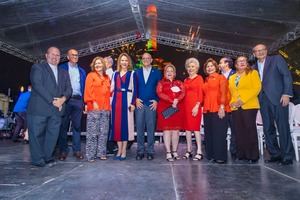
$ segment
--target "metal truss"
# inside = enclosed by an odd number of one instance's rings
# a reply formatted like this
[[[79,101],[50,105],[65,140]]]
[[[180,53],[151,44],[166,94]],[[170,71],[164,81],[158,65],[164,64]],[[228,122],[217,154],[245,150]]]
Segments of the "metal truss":
[[[21,50],[13,46],[2,41],[0,41],[0,50],[5,52],[22,59],[33,63],[37,61],[37,58],[36,58]]]
[[[126,44],[130,44],[135,43],[142,41],[143,41],[143,38],[137,36],[137,30],[135,31],[133,31],[117,35],[116,35],[106,38],[90,42],[89,43],[89,47],[78,50],[79,54],[80,58],[81,57],[94,54],[96,53],[105,51],[117,48]],[[66,61],[66,54],[63,54],[61,57],[61,61]]]
[[[207,40],[203,40],[199,39],[191,40],[189,36],[174,34],[163,32],[159,32],[157,38],[158,43],[166,45],[194,51],[198,51],[204,53],[221,56],[230,56],[235,58],[236,57],[242,55],[248,56],[252,55],[249,52],[245,51],[238,51],[229,49],[229,46],[225,43],[212,42]],[[217,46],[211,46],[212,43]]]
[[[300,36],[300,24],[297,24],[293,31],[288,32],[278,40],[271,44],[269,50],[272,53],[276,52],[278,50],[282,47],[295,40],[299,38]]]
[[[131,6],[132,12],[136,22],[137,26],[138,29],[141,34],[141,38],[142,37],[144,38],[146,33],[145,30],[145,29],[142,16],[141,13],[139,4],[138,0],[129,0],[129,2]]]
[[[166,45],[193,51],[198,51],[204,53],[221,56],[230,56],[234,58],[241,55],[250,56],[251,54],[250,52],[242,51],[231,50],[228,46],[226,47],[227,43],[220,43],[212,41],[197,39],[191,41],[189,36],[174,34],[163,32],[158,32],[157,39],[158,43]],[[95,41],[89,42],[89,47],[78,50],[80,57],[86,56],[120,47],[126,44],[130,44],[145,41],[145,37],[138,37],[137,30],[122,34],[116,35]],[[61,55],[61,62],[66,61],[66,54]],[[244,49],[246,47],[240,46]],[[234,46],[235,48],[238,46]]]

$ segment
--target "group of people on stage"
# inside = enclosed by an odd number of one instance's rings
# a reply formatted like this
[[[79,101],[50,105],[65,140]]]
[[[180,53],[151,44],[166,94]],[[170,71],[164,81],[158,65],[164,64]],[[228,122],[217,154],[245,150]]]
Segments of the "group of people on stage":
[[[60,152],[58,160],[64,161],[68,156],[67,135],[70,121],[72,122],[73,142],[73,154],[78,159],[84,159],[80,146],[81,118],[85,107],[87,114],[86,149],[86,157],[89,162],[93,162],[97,159],[107,160],[107,140],[117,142],[118,150],[114,158],[121,161],[126,159],[128,141],[134,140],[134,131],[136,126],[137,140],[137,149],[136,160],[142,160],[145,156],[149,160],[154,159],[154,135],[156,130],[163,131],[163,136],[166,152],[166,160],[170,162],[181,158],[177,151],[179,140],[179,131],[184,129],[186,136],[187,150],[182,158],[201,161],[204,157],[200,132],[202,115],[204,119],[205,156],[208,160],[218,163],[227,163],[227,129],[231,128],[231,144],[230,149],[233,159],[245,160],[249,163],[255,163],[259,158],[256,118],[257,110],[261,109],[267,148],[270,154],[269,162],[279,162],[285,165],[292,164],[293,156],[293,150],[288,121],[288,110],[289,98],[293,96],[292,91],[292,79],[286,63],[281,56],[267,56],[267,46],[258,43],[253,49],[253,54],[258,59],[254,68],[249,65],[247,57],[241,55],[234,61],[228,57],[222,57],[218,63],[210,57],[204,64],[205,79],[198,75],[200,64],[196,58],[188,58],[185,62],[185,66],[188,76],[183,82],[176,78],[176,66],[167,63],[162,72],[152,67],[152,56],[148,52],[142,55],[143,67],[133,71],[133,64],[130,57],[127,53],[122,53],[118,56],[115,73],[111,68],[113,61],[110,57],[95,57],[90,64],[91,70],[87,75],[83,68],[78,65],[78,50],[70,49],[67,54],[68,62],[58,67],[60,59],[60,52],[58,48],[51,47],[47,50],[46,57],[47,63],[33,65],[30,76],[32,85],[32,92],[27,113],[32,164],[38,166],[52,165],[56,162],[53,157],[53,153],[57,140]],[[194,154],[192,148],[192,133],[194,133],[197,147]],[[278,145],[276,127],[279,134],[280,145]],[[147,134],[147,145],[145,148],[145,130]],[[236,70],[232,70],[234,64]]]

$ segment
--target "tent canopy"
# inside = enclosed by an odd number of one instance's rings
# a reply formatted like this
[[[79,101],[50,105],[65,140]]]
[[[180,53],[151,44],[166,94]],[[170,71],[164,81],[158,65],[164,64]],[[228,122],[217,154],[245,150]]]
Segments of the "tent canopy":
[[[31,0],[5,0],[0,2],[0,46],[1,50],[30,61],[42,58],[46,49],[50,46],[58,46],[63,53],[70,48],[77,48],[82,56],[87,55],[121,46],[125,43],[139,42],[147,39],[149,21],[146,12],[147,6],[154,4],[157,8],[157,39],[158,43],[174,46],[217,55],[228,55],[249,54],[254,44],[261,42],[267,44],[273,51],[298,38],[300,34],[300,0],[251,0],[247,1],[233,0],[116,0],[53,0],[49,1]]]

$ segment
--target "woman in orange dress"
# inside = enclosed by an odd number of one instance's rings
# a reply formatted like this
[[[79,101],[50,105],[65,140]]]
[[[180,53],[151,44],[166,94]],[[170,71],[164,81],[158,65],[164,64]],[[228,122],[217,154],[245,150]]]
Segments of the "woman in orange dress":
[[[91,67],[92,71],[88,74],[86,80],[84,96],[84,100],[87,105],[87,124],[86,147],[86,155],[89,162],[94,162],[96,157],[99,157],[100,160],[106,160],[106,146],[108,135],[109,130],[110,106],[110,81],[109,77],[105,73],[105,63],[103,57],[95,57],[91,63]]]
[[[179,140],[179,132],[183,127],[182,116],[183,118],[183,106],[182,101],[184,97],[185,93],[185,89],[183,84],[180,80],[175,80],[176,73],[176,69],[174,65],[169,64],[164,67],[164,78],[160,81],[158,83],[156,90],[159,100],[157,108],[157,117],[158,115],[157,124],[157,129],[163,131],[164,142],[166,150],[166,157],[167,161],[174,161],[174,159],[180,159],[177,153],[177,149]],[[171,106],[178,109],[178,112],[172,115],[168,118],[164,118],[162,112],[171,107]],[[172,154],[171,151],[171,143],[172,145]]]
[[[203,110],[204,122],[205,144],[205,148],[207,159],[215,162],[220,164],[227,162],[227,141],[226,141],[228,125],[227,112],[230,112],[229,102],[228,81],[223,75],[218,73],[219,69],[218,65],[216,61],[210,58],[206,62],[204,65],[204,71],[207,76],[204,83],[203,87],[204,97]]]
[[[201,139],[200,130],[202,113],[201,109],[201,105],[203,97],[203,93],[202,88],[203,84],[203,80],[201,76],[197,74],[199,69],[199,61],[195,58],[190,58],[186,60],[185,67],[189,76],[189,77],[184,80],[184,85],[186,90],[186,94],[184,100],[185,115],[184,116],[184,128],[186,133],[187,147],[187,151],[183,158],[185,159],[192,158],[192,133],[193,131],[196,139],[197,147],[197,152],[193,160],[197,160],[199,161],[203,159],[202,151],[201,146]]]

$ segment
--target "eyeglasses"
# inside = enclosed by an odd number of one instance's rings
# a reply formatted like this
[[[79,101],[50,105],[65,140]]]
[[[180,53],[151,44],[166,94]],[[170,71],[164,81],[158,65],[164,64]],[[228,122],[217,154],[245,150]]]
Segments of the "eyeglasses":
[[[151,60],[151,58],[142,58],[142,60]]]
[[[78,57],[78,54],[71,54],[71,56],[76,57]]]
[[[257,49],[259,50],[254,50],[255,53],[258,53],[266,51],[266,49]]]
[[[248,61],[246,60],[238,60],[237,63],[246,63]]]

